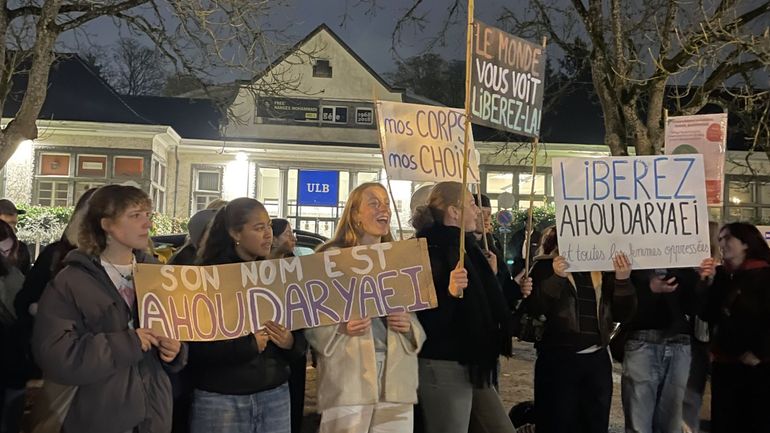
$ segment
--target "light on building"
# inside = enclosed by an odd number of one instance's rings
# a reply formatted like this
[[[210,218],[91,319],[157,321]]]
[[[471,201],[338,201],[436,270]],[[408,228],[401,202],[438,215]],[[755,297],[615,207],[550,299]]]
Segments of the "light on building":
[[[24,164],[31,160],[34,141],[27,139],[20,142],[17,148],[14,153],[11,157],[9,161],[11,163],[20,164]]]
[[[244,162],[248,160],[248,157],[245,152],[237,152],[235,156],[235,160],[239,162]]]
[[[734,197],[731,199],[732,203],[736,204],[736,205],[741,203],[741,199],[737,197]]]

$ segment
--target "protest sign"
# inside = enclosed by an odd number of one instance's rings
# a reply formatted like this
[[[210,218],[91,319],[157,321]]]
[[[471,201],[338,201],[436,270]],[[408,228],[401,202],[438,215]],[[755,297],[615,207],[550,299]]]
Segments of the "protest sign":
[[[385,167],[391,180],[429,181],[433,182],[452,181],[462,182],[463,162],[463,154],[465,135],[465,115],[461,109],[394,102],[378,101],[377,106],[378,126]],[[478,155],[473,145],[472,134],[469,134],[468,153],[469,160],[468,177],[470,183],[479,183]]]
[[[135,277],[141,326],[151,328],[158,333],[184,341],[210,341],[236,338],[260,330],[266,321],[272,320],[293,330],[345,322],[355,318],[384,316],[396,312],[410,312],[436,307],[437,303],[425,238],[360,246],[293,258],[210,266],[137,265]]]
[[[705,180],[708,205],[719,206],[723,204],[723,191],[724,165],[726,148],[727,114],[723,113],[714,114],[668,117],[666,122],[665,135],[665,153],[677,155],[682,154],[694,154],[698,153],[703,155],[705,171]]]
[[[553,177],[559,250],[569,263],[571,271],[613,270],[612,258],[618,251],[628,255],[634,269],[700,266],[701,260],[710,256],[710,247],[702,155],[619,157],[590,159],[584,158],[553,158]]]
[[[471,64],[471,119],[474,123],[531,137],[538,137],[541,123],[546,59],[543,46],[521,39],[478,21],[474,21],[474,38]]]

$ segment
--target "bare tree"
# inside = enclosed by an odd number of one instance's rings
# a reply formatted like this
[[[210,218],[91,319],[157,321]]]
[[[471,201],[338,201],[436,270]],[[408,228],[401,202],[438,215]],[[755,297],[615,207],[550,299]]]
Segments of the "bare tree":
[[[119,93],[130,95],[159,95],[163,89],[166,79],[166,73],[164,69],[165,57],[156,50],[144,45],[134,38],[122,38],[116,43],[112,56],[111,68],[108,80]]]
[[[602,109],[605,129],[605,141],[614,155],[626,155],[632,146],[638,154],[657,154],[663,145],[664,109],[669,106],[672,114],[695,114],[707,104],[734,99],[730,104],[756,109],[767,106],[768,73],[770,69],[770,0],[695,0],[688,2],[673,0],[628,1],[618,0],[529,0],[521,8],[502,10],[499,24],[512,33],[534,40],[547,35],[552,54],[576,53],[584,46],[587,50],[592,82]],[[393,33],[394,48],[405,29],[424,28],[427,17],[423,0],[413,0],[395,27]],[[756,124],[746,123],[748,136],[760,138],[768,128],[767,115],[754,118],[764,123]],[[444,25],[462,13],[463,0],[452,0],[448,9],[450,14]],[[433,47],[446,32],[441,31],[428,41]],[[756,148],[762,145],[761,139],[753,142]]]
[[[55,48],[64,36],[84,31],[86,25],[99,18],[110,18],[117,30],[146,38],[154,44],[154,49],[168,58],[170,73],[187,74],[199,80],[202,87],[224,71],[237,78],[251,78],[280,53],[284,52],[291,44],[285,29],[272,27],[266,18],[287,5],[287,0],[19,0],[14,2],[0,1],[0,10],[0,110],[1,114],[12,86],[14,75],[23,72],[28,78],[19,108],[11,120],[0,132],[0,167],[5,164],[22,140],[38,138],[36,120],[46,96],[50,68],[56,57]],[[251,88],[256,93],[280,93],[298,86],[300,78],[283,71],[272,71],[268,80],[261,80]]]

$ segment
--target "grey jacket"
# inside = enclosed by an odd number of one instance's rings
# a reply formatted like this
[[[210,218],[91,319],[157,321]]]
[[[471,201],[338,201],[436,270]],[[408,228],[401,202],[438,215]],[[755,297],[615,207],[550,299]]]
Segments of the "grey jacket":
[[[39,302],[32,340],[33,353],[43,372],[44,379],[67,385],[77,385],[78,389],[64,422],[63,431],[70,433],[122,433],[137,428],[139,433],[166,433],[171,430],[172,408],[172,395],[170,381],[163,367],[173,371],[180,370],[186,362],[187,349],[185,344],[171,365],[161,362],[155,348],[145,353],[141,350],[140,341],[134,330],[129,327],[129,321],[138,322],[101,265],[100,259],[74,249],[65,258],[65,267],[45,290]],[[146,261],[143,255],[137,253],[137,261]]]

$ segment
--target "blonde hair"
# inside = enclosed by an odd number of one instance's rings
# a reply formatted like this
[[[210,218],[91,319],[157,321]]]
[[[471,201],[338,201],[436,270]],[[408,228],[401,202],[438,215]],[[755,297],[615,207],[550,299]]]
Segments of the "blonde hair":
[[[331,248],[345,248],[355,246],[359,244],[359,240],[364,234],[360,227],[356,227],[354,217],[358,212],[363,200],[363,193],[370,188],[379,188],[388,193],[383,185],[375,182],[368,182],[360,185],[353,190],[350,194],[342,215],[338,223],[334,236],[328,241],[316,249],[317,252],[321,252]],[[393,242],[393,235],[389,232],[381,238],[381,242]]]
[[[460,207],[461,205],[463,188],[461,183],[457,182],[440,182],[434,186],[429,196],[427,205],[418,206],[412,216],[411,221],[412,226],[418,231],[431,226],[438,222],[443,224],[447,211],[450,206]]]

